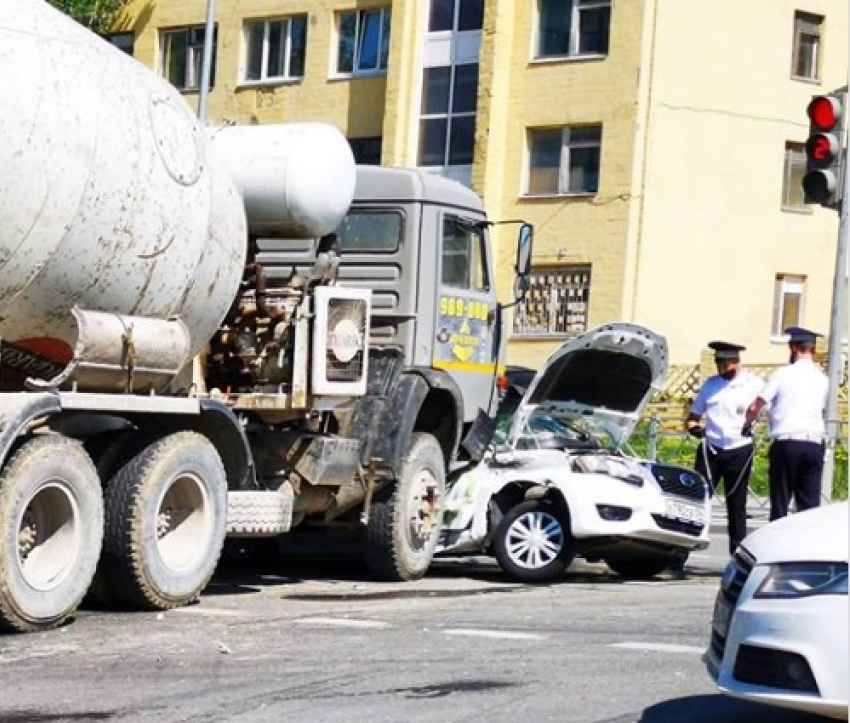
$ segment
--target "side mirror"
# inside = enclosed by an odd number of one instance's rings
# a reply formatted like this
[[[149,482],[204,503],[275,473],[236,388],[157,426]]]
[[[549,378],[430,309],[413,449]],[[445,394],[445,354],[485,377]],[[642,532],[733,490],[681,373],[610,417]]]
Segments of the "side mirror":
[[[514,297],[517,302],[523,299],[528,290],[531,267],[534,229],[532,225],[527,223],[523,223],[518,234],[517,251],[515,267]]]

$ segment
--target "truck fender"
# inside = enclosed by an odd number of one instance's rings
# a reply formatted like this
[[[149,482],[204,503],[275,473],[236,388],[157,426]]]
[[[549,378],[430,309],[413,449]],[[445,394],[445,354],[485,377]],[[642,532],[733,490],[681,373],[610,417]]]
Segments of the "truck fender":
[[[61,411],[61,406],[58,394],[47,392],[45,393],[6,394],[0,395],[0,468],[4,465],[18,438],[25,432],[27,427],[34,421],[55,415]]]
[[[217,449],[225,469],[229,490],[257,490],[256,469],[250,445],[243,428],[235,414],[226,404],[214,399],[202,399],[201,404],[202,413],[200,418],[201,426],[197,431],[206,435]]]
[[[447,463],[454,458],[460,441],[463,404],[460,390],[448,374],[433,370],[415,368],[402,374],[393,394],[389,399],[382,416],[375,429],[375,439],[372,449],[372,456],[382,460],[382,464],[397,472],[409,446],[414,430],[432,434],[440,444]]]

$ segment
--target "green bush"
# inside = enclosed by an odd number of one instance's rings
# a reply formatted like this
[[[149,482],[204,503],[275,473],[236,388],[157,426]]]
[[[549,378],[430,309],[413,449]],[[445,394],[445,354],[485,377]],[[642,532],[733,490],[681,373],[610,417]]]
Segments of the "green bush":
[[[660,461],[690,467],[694,464],[696,452],[699,443],[683,431],[671,431],[666,425],[654,424],[648,419],[644,419],[638,425],[628,443],[628,450],[636,455],[647,458],[654,458]],[[755,437],[755,454],[750,481],[750,488],[756,495],[767,496],[769,491],[768,472],[768,457],[769,441],[765,427],[757,427]],[[833,478],[833,499],[837,501],[848,499],[848,456],[846,439],[840,439],[835,448]]]

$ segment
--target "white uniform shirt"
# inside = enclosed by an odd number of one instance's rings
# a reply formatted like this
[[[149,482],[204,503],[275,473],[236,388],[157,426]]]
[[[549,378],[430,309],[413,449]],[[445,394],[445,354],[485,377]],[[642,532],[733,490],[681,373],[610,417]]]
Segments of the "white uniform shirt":
[[[748,407],[760,394],[764,386],[763,380],[751,373],[740,369],[732,380],[728,381],[718,375],[708,378],[699,391],[690,409],[691,413],[706,417],[705,438],[711,446],[725,450],[737,448],[752,443],[752,438],[742,436],[741,431],[745,421],[745,414]]]
[[[802,358],[794,363],[776,370],[771,376],[759,396],[769,405],[770,435],[772,439],[789,435],[823,437],[825,433],[824,411],[828,390],[828,378],[811,358]]]

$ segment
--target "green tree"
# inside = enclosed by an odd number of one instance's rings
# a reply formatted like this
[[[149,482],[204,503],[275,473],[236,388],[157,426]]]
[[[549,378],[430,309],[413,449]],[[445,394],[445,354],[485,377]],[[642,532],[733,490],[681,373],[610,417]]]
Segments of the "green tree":
[[[109,31],[120,9],[127,4],[128,0],[48,0],[49,3],[75,20],[95,32],[102,34]]]

